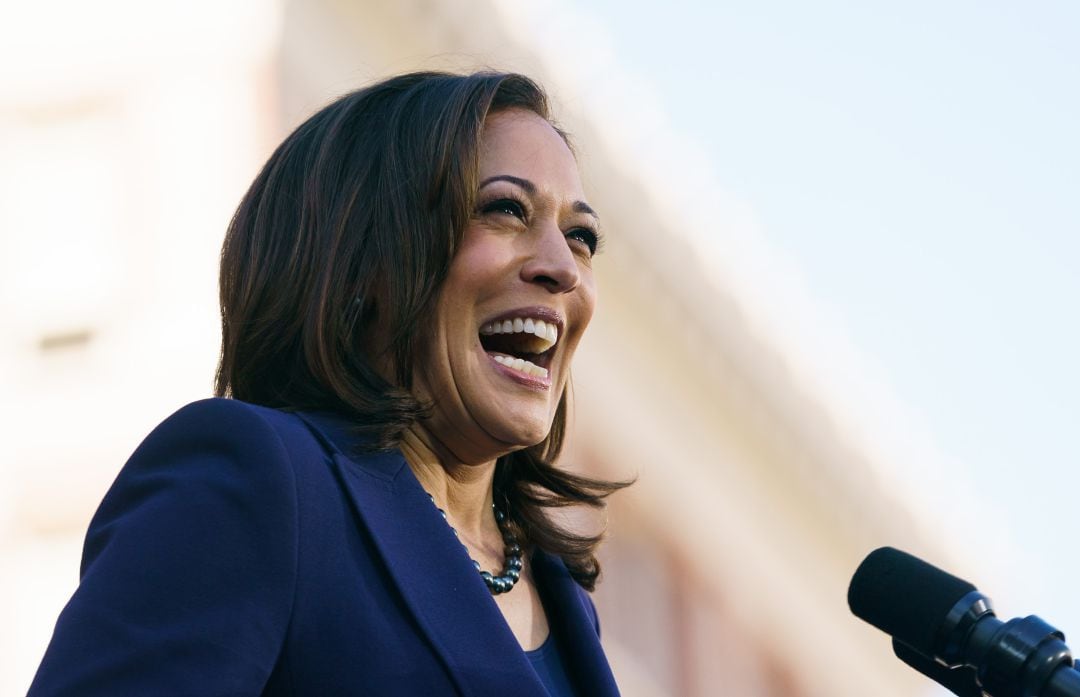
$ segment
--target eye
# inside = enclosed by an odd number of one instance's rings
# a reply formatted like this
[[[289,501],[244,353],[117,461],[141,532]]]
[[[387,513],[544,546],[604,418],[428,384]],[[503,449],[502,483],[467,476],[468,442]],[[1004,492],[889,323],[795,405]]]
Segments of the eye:
[[[524,221],[526,220],[526,212],[524,206],[517,200],[510,198],[499,198],[483,205],[480,210],[482,214],[502,214],[509,215]]]
[[[585,247],[588,251],[588,256],[591,257],[595,255],[600,247],[601,241],[600,235],[595,231],[588,228],[575,228],[566,233],[566,238],[577,242]]]

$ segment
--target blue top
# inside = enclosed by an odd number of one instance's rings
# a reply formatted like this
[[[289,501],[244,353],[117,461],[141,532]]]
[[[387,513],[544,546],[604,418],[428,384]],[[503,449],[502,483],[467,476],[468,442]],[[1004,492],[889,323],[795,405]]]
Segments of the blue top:
[[[549,693],[493,601],[490,592],[399,452],[363,452],[351,421],[333,415],[289,413],[226,399],[212,399],[187,406],[153,431],[124,467],[92,520],[86,539],[80,586],[58,620],[53,637],[29,693],[33,697],[141,697],[145,695],[319,695],[379,697],[426,695],[549,697]],[[558,557],[536,550],[530,563],[566,668],[581,696],[618,697],[618,690],[602,649],[592,602]]]
[[[574,697],[575,693],[571,684],[563,658],[551,631],[548,637],[538,649],[524,652],[551,697]]]

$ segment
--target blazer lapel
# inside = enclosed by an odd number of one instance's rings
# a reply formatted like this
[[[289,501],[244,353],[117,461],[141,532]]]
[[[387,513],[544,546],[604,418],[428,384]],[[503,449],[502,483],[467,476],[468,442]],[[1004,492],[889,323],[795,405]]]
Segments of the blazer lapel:
[[[396,587],[462,695],[516,694],[525,697],[546,697],[546,691],[473,566],[466,552],[398,452],[347,457],[343,452],[359,441],[350,436],[340,420],[302,413],[301,417],[330,440],[334,465],[360,519],[368,529]]]
[[[532,557],[534,570],[551,627],[560,643],[560,648],[572,679],[582,695],[601,697],[618,697],[619,691],[599,639],[595,616],[595,610],[585,591],[573,580],[561,559],[538,550]]]

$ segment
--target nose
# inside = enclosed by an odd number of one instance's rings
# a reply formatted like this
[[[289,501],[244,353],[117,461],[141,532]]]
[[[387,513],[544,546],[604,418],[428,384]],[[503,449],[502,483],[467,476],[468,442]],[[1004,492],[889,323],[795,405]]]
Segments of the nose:
[[[552,293],[565,293],[573,290],[579,285],[581,278],[578,262],[560,228],[553,222],[536,231],[530,255],[522,267],[522,277],[526,282],[540,284]]]

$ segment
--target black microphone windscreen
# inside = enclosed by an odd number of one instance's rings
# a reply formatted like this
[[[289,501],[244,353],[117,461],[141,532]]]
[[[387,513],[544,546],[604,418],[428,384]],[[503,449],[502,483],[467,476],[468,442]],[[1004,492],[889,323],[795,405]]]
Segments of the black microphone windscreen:
[[[848,590],[848,605],[855,615],[927,656],[932,656],[936,635],[948,613],[959,600],[975,589],[973,585],[902,551],[889,547],[882,547],[869,554],[856,570]]]

